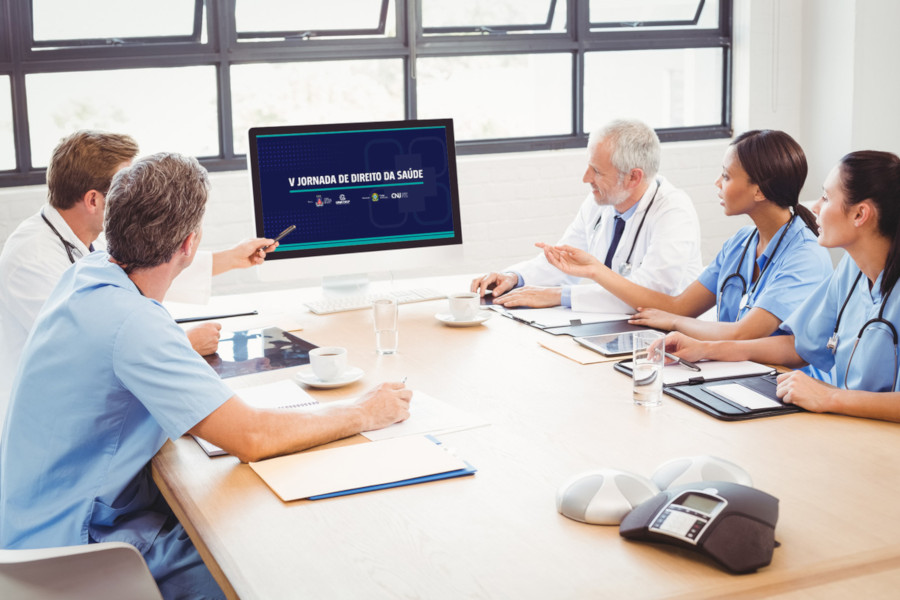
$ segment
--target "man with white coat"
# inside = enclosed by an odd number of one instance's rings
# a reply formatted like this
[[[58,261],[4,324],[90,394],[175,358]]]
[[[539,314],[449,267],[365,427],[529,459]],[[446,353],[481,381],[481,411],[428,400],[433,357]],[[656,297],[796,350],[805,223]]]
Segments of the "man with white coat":
[[[693,205],[686,193],[676,188],[659,174],[660,146],[656,133],[643,122],[632,120],[616,120],[591,134],[588,145],[588,166],[582,180],[592,188],[590,194],[558,243],[585,249],[624,276],[639,284],[664,293],[677,294],[696,278],[701,270],[699,222]],[[494,303],[509,307],[523,306],[538,307],[563,306],[585,312],[629,313],[634,309],[594,282],[567,275],[549,264],[542,253],[531,259],[511,266],[501,272],[493,272],[473,280],[471,289],[483,295],[490,289]]]
[[[103,229],[105,198],[114,174],[131,163],[138,153],[138,145],[129,135],[83,130],[67,136],[55,147],[47,172],[48,202],[36,213],[21,223],[6,241],[0,254],[0,354],[0,430],[4,420],[11,386],[23,347],[38,313],[65,270],[77,261],[91,253]],[[245,268],[263,262],[265,255],[259,248],[274,241],[260,238],[248,240],[220,253],[200,252],[192,265],[180,275],[169,298],[179,302],[206,303],[211,293],[211,276],[236,268]],[[190,329],[187,334],[193,348],[201,355],[212,354],[217,350],[220,327],[218,323],[208,322]]]

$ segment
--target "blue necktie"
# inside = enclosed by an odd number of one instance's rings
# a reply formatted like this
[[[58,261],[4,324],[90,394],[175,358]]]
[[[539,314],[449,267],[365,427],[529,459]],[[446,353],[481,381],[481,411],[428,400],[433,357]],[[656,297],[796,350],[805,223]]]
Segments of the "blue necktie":
[[[625,220],[618,216],[616,216],[614,220],[614,232],[604,264],[611,269],[611,263],[623,233],[625,224]]]

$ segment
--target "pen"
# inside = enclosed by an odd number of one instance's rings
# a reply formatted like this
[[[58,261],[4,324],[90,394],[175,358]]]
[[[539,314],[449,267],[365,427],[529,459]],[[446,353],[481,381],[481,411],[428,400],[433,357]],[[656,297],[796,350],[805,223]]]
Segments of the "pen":
[[[698,372],[702,369],[694,363],[683,359],[665,351],[665,356],[670,359],[675,361],[684,366],[692,370]]]
[[[257,315],[258,311],[254,310],[249,312],[226,314],[209,316],[187,317],[174,319],[176,323],[186,323],[210,320],[216,320],[235,317]]]
[[[274,240],[273,243],[262,247],[260,250],[264,251],[268,249],[272,245],[278,242],[284,237],[296,229],[296,225],[291,225],[280,233]]]

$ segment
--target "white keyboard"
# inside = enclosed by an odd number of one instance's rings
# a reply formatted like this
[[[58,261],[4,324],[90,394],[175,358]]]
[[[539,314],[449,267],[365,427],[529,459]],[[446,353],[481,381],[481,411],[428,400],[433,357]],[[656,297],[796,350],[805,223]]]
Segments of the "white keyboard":
[[[414,288],[416,289],[390,290],[361,295],[339,296],[305,302],[306,306],[315,314],[326,314],[370,308],[374,300],[391,297],[397,299],[398,304],[404,304],[446,298],[446,294],[430,288]]]

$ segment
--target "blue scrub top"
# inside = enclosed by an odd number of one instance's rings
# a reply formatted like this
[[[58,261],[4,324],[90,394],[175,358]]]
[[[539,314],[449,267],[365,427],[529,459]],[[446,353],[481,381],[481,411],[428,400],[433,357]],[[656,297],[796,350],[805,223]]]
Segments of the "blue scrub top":
[[[234,394],[191,347],[187,337],[161,304],[144,296],[105,252],[95,252],[69,267],[46,302],[25,346],[14,385],[0,451],[0,547],[27,548],[71,545],[113,540],[131,543],[147,556],[164,524],[168,510],[149,474],[149,461],[167,439],[180,437]]]
[[[755,227],[748,226],[741,229],[725,243],[713,262],[700,275],[697,280],[716,296],[718,321],[734,322],[745,316],[753,306],[762,308],[782,321],[788,318],[822,281],[827,280],[832,275],[832,262],[826,249],[818,245],[817,237],[798,216],[778,230],[754,265],[755,246],[758,241]],[[742,275],[746,284],[746,291],[749,295],[747,305],[741,308],[743,293],[740,277],[729,277],[735,273]],[[757,284],[752,283],[754,266],[758,266],[762,273]],[[789,227],[783,240],[773,256],[778,241],[785,227]],[[750,246],[740,267],[741,255],[751,237]],[[772,263],[762,272],[769,259]]]
[[[897,346],[894,342],[890,327],[880,323],[868,326],[854,351],[861,328],[870,320],[877,317],[882,305],[881,284],[882,272],[870,290],[868,279],[863,275],[854,287],[854,282],[861,271],[849,255],[845,255],[835,270],[834,275],[820,286],[781,326],[782,330],[795,336],[795,347],[799,355],[810,364],[821,369],[831,369],[837,386],[855,390],[879,392],[890,391],[898,371]],[[882,316],[896,328],[900,322],[900,291],[896,290],[887,298]],[[838,315],[849,294],[849,299],[840,321],[836,351],[832,353],[826,346],[834,330]]]

